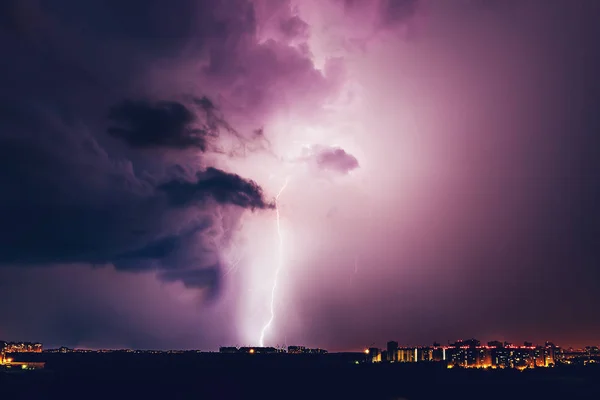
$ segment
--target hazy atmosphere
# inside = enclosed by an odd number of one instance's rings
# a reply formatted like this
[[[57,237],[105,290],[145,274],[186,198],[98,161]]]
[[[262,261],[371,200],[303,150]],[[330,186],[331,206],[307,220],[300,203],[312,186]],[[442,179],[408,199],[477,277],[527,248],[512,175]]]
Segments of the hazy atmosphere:
[[[45,347],[188,349],[210,350],[227,345],[303,345],[345,352],[394,339],[407,346],[473,337],[483,340],[545,341],[574,346],[600,342],[600,322],[597,317],[600,246],[600,141],[599,137],[600,63],[600,1],[588,0],[192,0],[140,0],[4,0],[0,5],[0,222],[0,339],[41,341]]]

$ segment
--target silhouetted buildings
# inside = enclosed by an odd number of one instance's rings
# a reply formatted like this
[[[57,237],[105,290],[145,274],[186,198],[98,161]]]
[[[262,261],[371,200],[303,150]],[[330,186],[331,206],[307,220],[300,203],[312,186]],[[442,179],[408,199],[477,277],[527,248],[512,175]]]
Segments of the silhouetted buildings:
[[[235,354],[239,353],[239,349],[236,347],[220,347],[219,352],[225,354]]]
[[[0,352],[9,353],[41,353],[43,348],[42,343],[30,342],[10,342],[0,341]]]
[[[238,352],[244,354],[275,354],[281,351],[273,347],[242,347],[238,349]]]
[[[389,341],[387,344],[387,360],[392,362],[397,361],[398,353],[398,342],[394,341]]]
[[[365,351],[367,355],[366,361],[374,363],[383,361],[392,362],[407,363],[428,362],[445,362],[449,368],[455,367],[468,368],[514,368],[518,369],[544,367],[552,366],[561,361],[567,364],[600,362],[600,350],[596,347],[588,347],[584,350],[576,350],[564,351],[548,341],[544,346],[535,346],[530,342],[526,342],[521,346],[516,346],[508,342],[492,341],[483,346],[477,339],[457,340],[445,346],[435,343],[431,346],[404,347],[393,341],[388,342],[386,349],[383,353],[377,348],[370,348]]]
[[[292,362],[312,362],[316,360],[327,363],[333,360],[347,359],[354,363],[436,363],[443,368],[478,368],[517,369],[549,367],[559,364],[586,365],[600,362],[600,349],[594,345],[581,349],[562,349],[549,341],[542,345],[535,345],[531,342],[525,342],[520,347],[507,342],[490,341],[483,345],[477,339],[466,339],[443,345],[436,343],[430,346],[400,346],[397,341],[388,341],[384,350],[372,346],[361,353],[339,353],[329,354],[323,349],[300,346],[290,346],[286,349],[271,347],[233,347],[221,347],[218,352],[223,355],[222,360],[241,359],[234,357],[225,357],[226,354],[244,355],[241,360],[288,360]],[[0,365],[23,369],[35,367],[35,363],[26,361],[42,360],[36,355],[27,356],[27,353],[42,353],[42,343],[0,341]],[[123,349],[119,350],[85,350],[63,347],[56,349],[43,351],[47,354],[54,353],[64,354],[77,353],[124,353],[147,354],[180,354],[186,357],[193,353],[203,353],[198,350],[172,350],[168,351]],[[294,357],[298,355],[327,355],[326,357]],[[215,353],[207,352],[206,357],[220,357]],[[251,355],[269,355],[269,357],[251,357]]]
[[[309,348],[302,346],[288,346],[287,353],[290,354],[326,354],[327,352],[326,350],[318,348]]]

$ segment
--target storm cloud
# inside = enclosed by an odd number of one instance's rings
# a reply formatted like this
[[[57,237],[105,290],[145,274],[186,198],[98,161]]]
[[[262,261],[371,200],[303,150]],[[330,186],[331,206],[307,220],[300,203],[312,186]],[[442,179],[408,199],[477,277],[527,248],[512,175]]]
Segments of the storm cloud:
[[[1,39],[13,62],[2,66],[0,81],[5,89],[1,95],[0,180],[4,193],[0,198],[0,215],[5,222],[0,230],[1,251],[0,263],[6,265],[36,265],[71,263],[103,265],[113,263],[118,270],[170,272],[158,275],[168,281],[180,279],[189,287],[218,286],[221,247],[228,241],[221,234],[236,224],[235,218],[226,220],[218,216],[232,208],[263,209],[273,208],[256,182],[207,164],[202,155],[207,152],[224,153],[218,140],[227,134],[235,145],[251,145],[265,139],[250,128],[247,135],[237,132],[216,105],[198,89],[192,94],[183,88],[174,87],[163,99],[136,86],[135,81],[163,57],[177,58],[182,47],[191,41],[190,30],[198,29],[200,59],[211,54],[210,48],[217,41],[214,50],[238,32],[251,32],[256,21],[249,17],[246,29],[234,24],[236,14],[223,14],[218,2],[181,2],[165,14],[157,2],[128,3],[112,2],[92,2],[84,8],[60,2],[51,4],[29,1],[3,3],[5,19]],[[231,48],[219,58],[226,63],[237,58],[235,48]],[[205,22],[197,26],[184,24],[193,14]],[[245,12],[253,12],[249,2],[235,1]],[[201,162],[180,166],[177,162],[189,162],[191,156]],[[69,35],[83,26],[86,34]],[[98,57],[103,57],[104,69],[98,69]],[[126,144],[128,148],[117,147],[117,141]]]
[[[206,233],[215,223],[215,208],[229,205],[250,209],[262,209],[272,207],[265,199],[261,188],[254,182],[212,167],[197,172],[192,180],[184,182],[185,176],[174,179],[167,176],[137,175],[131,161],[112,159],[92,137],[64,124],[51,129],[47,121],[21,120],[15,135],[5,135],[0,140],[3,186],[8,189],[0,199],[0,213],[3,221],[7,222],[0,231],[0,239],[3,245],[0,261],[5,264],[82,263],[112,263],[123,269],[177,268],[175,261],[179,257],[176,253],[189,251],[182,246],[185,237],[202,232]],[[27,135],[18,135],[19,132],[33,132],[42,129],[52,134],[52,141],[27,141]],[[195,260],[194,266],[202,268],[202,258]]]

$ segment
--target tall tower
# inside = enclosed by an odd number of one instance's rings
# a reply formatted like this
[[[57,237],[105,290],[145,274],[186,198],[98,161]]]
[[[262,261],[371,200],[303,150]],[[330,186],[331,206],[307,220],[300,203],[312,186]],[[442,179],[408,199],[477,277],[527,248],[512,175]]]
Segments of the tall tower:
[[[394,341],[389,341],[387,344],[387,361],[394,362],[398,361],[398,342]]]
[[[2,341],[0,341],[0,364],[4,364],[5,362],[5,356],[6,342]]]

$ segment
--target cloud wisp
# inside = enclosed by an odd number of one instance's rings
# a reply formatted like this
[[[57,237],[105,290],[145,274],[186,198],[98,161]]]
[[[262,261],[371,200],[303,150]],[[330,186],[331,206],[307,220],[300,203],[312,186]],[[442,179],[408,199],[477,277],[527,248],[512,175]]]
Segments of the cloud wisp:
[[[302,156],[298,158],[298,161],[307,163],[312,167],[322,172],[330,172],[341,175],[346,175],[359,167],[359,163],[356,157],[350,154],[340,147],[336,146],[312,145],[304,148]]]

